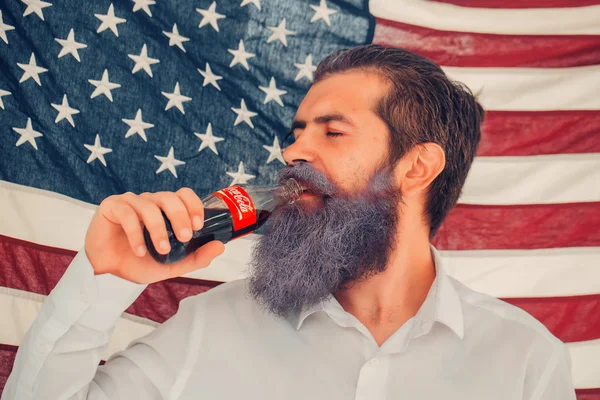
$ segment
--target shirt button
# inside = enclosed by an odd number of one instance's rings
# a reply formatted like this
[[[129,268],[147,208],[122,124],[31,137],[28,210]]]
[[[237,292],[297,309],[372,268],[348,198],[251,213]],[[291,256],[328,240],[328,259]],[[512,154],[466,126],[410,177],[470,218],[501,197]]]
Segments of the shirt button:
[[[89,302],[89,298],[88,294],[84,291],[81,291],[80,294],[80,300],[85,303],[87,303]]]
[[[368,364],[374,366],[378,365],[379,361],[377,358],[374,358],[370,360]]]

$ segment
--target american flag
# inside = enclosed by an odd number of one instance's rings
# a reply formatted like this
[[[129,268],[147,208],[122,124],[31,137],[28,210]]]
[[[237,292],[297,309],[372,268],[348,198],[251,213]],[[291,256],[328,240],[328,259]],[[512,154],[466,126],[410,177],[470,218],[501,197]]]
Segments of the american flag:
[[[0,392],[9,374],[18,345],[40,309],[41,303],[60,278],[76,252],[82,248],[85,233],[96,206],[106,197],[116,193],[173,190],[189,185],[201,196],[234,183],[271,184],[283,162],[280,143],[313,77],[316,64],[332,51],[370,42],[409,49],[429,57],[441,65],[449,76],[470,86],[487,111],[481,146],[458,204],[433,241],[445,260],[450,274],[476,290],[497,296],[528,311],[570,347],[578,399],[600,399],[600,111],[600,0],[172,0],[112,0],[78,1],[7,0],[0,2],[0,354]],[[105,358],[172,316],[182,298],[208,290],[222,282],[245,277],[253,235],[228,243],[226,253],[206,269],[172,280],[150,285],[121,318]]]

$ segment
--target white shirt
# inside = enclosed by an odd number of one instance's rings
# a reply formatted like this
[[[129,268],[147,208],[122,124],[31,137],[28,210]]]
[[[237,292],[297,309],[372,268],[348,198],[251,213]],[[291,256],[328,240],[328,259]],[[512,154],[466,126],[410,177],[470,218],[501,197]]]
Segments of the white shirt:
[[[100,399],[262,400],[341,399],[372,400],[418,399],[423,400],[575,400],[567,348],[541,324],[524,311],[489,296],[472,291],[446,274],[437,251],[432,247],[436,268],[436,278],[420,310],[380,347],[362,323],[343,309],[333,296],[326,302],[287,319],[277,318],[261,310],[246,292],[246,282],[242,280],[226,283],[205,293],[184,299],[175,315],[147,336],[136,340],[124,351],[111,356],[104,366],[97,365],[108,344],[114,324],[145,287],[108,274],[95,276],[84,251],[79,252],[56,287],[48,297],[19,349],[13,370],[1,399]]]

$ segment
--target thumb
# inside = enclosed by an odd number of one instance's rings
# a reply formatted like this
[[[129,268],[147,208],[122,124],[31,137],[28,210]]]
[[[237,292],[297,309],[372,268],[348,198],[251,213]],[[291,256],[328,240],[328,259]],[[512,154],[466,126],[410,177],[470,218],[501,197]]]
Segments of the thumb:
[[[178,277],[187,273],[209,266],[213,259],[224,253],[225,246],[221,241],[215,240],[204,245],[188,256],[179,262],[172,265],[169,272],[170,278]]]

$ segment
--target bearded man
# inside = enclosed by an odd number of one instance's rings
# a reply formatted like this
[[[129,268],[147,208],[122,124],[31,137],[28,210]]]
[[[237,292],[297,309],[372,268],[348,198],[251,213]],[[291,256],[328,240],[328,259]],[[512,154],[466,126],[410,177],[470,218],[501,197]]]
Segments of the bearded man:
[[[21,346],[2,399],[263,399],[299,399],[552,400],[575,399],[567,348],[540,323],[521,310],[489,296],[472,291],[447,275],[437,250],[430,243],[447,214],[455,206],[478,147],[483,110],[467,87],[449,80],[439,66],[425,58],[406,50],[367,45],[332,54],[319,64],[314,83],[298,109],[291,130],[295,141],[283,151],[287,165],[281,172],[281,181],[294,177],[306,190],[298,201],[275,208],[255,246],[247,279],[226,283],[206,293],[184,299],[176,315],[98,367],[118,318],[149,283],[167,279],[204,267],[224,251],[223,243],[212,241],[170,267],[153,261],[144,245],[142,228],[145,224],[159,253],[170,252],[162,211],[168,216],[178,240],[185,242],[203,225],[203,206],[197,195],[187,187],[175,193],[124,194],[107,198],[100,205],[88,229],[85,244],[47,300]]]

